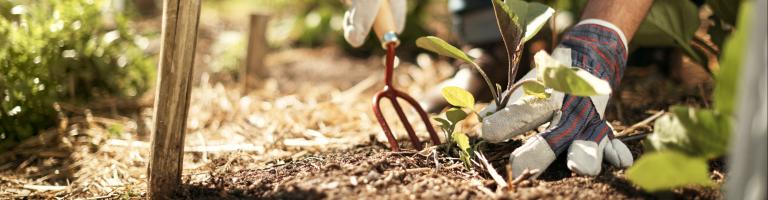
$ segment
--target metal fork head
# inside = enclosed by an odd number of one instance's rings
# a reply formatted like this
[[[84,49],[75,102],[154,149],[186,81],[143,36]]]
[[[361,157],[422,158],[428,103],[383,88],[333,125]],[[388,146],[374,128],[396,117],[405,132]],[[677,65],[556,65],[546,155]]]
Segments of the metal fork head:
[[[398,98],[404,100],[415,109],[424,123],[432,141],[436,145],[440,144],[440,140],[433,127],[428,116],[418,103],[418,102],[404,92],[396,89],[392,83],[394,63],[394,50],[397,44],[393,43],[389,43],[385,45],[387,48],[387,53],[385,71],[385,85],[384,89],[376,94],[372,100],[374,113],[388,140],[392,151],[400,151],[398,143],[381,111],[380,103],[382,99],[386,98],[390,100],[391,103],[398,115],[398,117],[407,131],[410,141],[417,150],[421,150],[423,147],[421,142],[407,118],[398,101]]]

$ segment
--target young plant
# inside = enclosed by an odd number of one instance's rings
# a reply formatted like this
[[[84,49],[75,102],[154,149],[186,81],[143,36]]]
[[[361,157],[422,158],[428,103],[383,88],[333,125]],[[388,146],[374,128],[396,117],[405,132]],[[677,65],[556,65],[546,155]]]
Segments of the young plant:
[[[547,88],[577,96],[608,95],[611,91],[610,85],[605,81],[600,79],[580,68],[568,66],[567,63],[560,63],[543,51],[536,54],[534,59],[538,73],[536,79],[523,80],[515,84],[515,79],[524,43],[532,38],[543,26],[555,11],[544,4],[514,0],[492,0],[499,30],[506,48],[509,64],[507,90],[506,94],[502,95],[502,87],[492,82],[473,58],[441,39],[433,36],[428,36],[417,39],[416,44],[421,48],[426,49],[441,55],[458,59],[470,64],[480,73],[488,87],[496,105],[496,111],[503,109],[508,102],[512,91],[522,86],[526,94],[542,98],[548,98],[550,92]]]
[[[445,138],[449,138],[449,143],[455,143],[459,149],[460,158],[464,163],[465,167],[470,168],[471,164],[470,160],[471,158],[472,147],[470,144],[469,137],[460,130],[456,128],[462,120],[466,119],[470,115],[463,109],[466,109],[478,116],[474,110],[475,100],[473,95],[465,90],[457,87],[450,86],[442,89],[441,91],[443,96],[452,106],[445,114],[446,118],[433,118],[440,123],[440,127],[445,134]]]

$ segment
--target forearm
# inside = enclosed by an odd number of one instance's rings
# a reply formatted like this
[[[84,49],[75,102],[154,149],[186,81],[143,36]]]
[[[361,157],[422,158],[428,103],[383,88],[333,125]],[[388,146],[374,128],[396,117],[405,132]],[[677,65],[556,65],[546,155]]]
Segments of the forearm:
[[[653,2],[653,0],[589,0],[582,14],[582,19],[600,19],[611,23],[618,27],[624,34],[627,40],[629,40],[624,42],[630,42],[638,28],[645,17]]]

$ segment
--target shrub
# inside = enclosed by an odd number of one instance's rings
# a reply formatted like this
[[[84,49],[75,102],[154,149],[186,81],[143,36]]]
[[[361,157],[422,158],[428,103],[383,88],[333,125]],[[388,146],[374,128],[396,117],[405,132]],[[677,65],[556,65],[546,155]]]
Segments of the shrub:
[[[151,85],[154,74],[154,62],[140,48],[148,43],[145,38],[136,35],[128,28],[126,19],[118,13],[109,13],[105,6],[106,1],[98,0],[0,0],[0,150],[41,130],[50,127],[55,120],[52,103],[63,100],[83,102],[107,96],[124,97],[133,97],[143,92]]]

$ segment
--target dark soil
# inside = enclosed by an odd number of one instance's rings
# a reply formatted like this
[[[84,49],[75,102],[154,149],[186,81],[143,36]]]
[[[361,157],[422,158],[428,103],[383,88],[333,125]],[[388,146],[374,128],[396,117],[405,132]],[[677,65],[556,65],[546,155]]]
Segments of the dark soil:
[[[179,197],[190,199],[345,199],[352,197],[359,199],[465,199],[473,198],[512,199],[651,199],[663,198],[684,199],[719,199],[721,195],[718,188],[687,188],[665,193],[649,194],[630,184],[624,177],[624,171],[607,164],[603,164],[603,171],[598,177],[584,177],[573,174],[566,168],[565,161],[562,156],[552,164],[538,180],[526,181],[516,187],[514,192],[503,190],[496,191],[497,184],[483,174],[468,170],[457,160],[438,153],[437,157],[417,152],[390,152],[384,145],[369,144],[346,150],[338,150],[318,155],[309,155],[261,169],[246,169],[221,173],[211,170],[202,181],[190,181],[191,176],[185,176],[185,186]],[[213,161],[212,168],[229,167],[226,160]],[[635,142],[630,144],[631,148],[638,149],[639,144]]]

